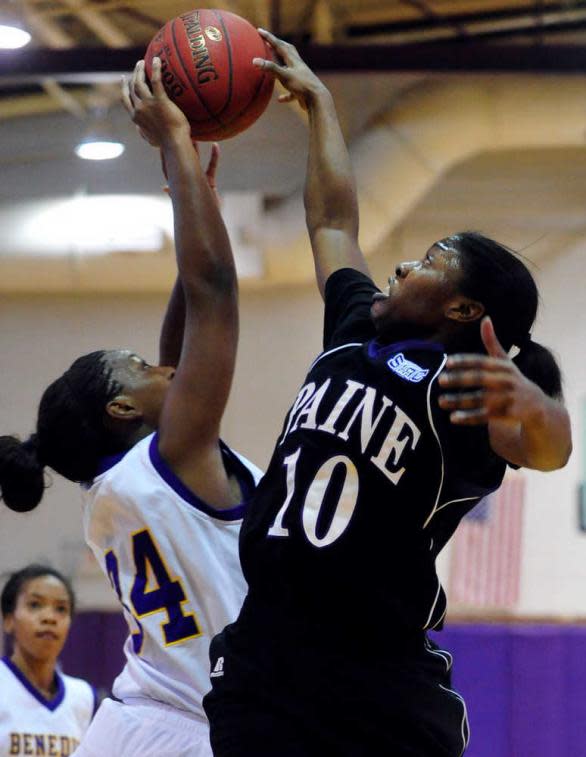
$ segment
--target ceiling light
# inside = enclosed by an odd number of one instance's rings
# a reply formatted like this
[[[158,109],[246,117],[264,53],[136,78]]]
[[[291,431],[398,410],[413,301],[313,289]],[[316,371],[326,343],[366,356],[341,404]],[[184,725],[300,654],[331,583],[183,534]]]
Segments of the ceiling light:
[[[79,158],[89,160],[108,160],[118,158],[125,151],[125,146],[116,136],[112,125],[106,114],[102,113],[94,116],[89,128],[79,144],[76,146],[75,151]]]
[[[16,26],[0,24],[0,49],[17,49],[23,47],[29,43],[31,39],[31,35],[23,29]]]
[[[90,160],[108,160],[117,158],[124,152],[125,146],[121,142],[111,141],[90,140],[81,142],[76,146],[75,151],[79,158]]]

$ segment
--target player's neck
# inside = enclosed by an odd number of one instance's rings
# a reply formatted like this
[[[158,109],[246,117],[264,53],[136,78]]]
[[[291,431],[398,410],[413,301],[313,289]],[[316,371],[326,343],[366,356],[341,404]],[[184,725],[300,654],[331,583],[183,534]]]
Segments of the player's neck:
[[[55,667],[55,660],[40,660],[32,657],[18,647],[17,647],[11,657],[11,661],[35,688],[37,689],[48,699],[53,697],[56,690]]]
[[[442,343],[441,333],[436,329],[425,328],[418,324],[410,324],[402,322],[398,324],[393,324],[387,327],[383,333],[378,332],[377,341],[383,345],[389,345],[413,340]]]

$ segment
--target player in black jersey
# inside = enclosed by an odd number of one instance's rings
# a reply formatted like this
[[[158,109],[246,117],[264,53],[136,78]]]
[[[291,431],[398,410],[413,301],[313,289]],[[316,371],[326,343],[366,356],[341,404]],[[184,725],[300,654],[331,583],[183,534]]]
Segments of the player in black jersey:
[[[315,360],[287,416],[268,469],[247,514],[241,534],[241,559],[250,590],[238,619],[212,642],[212,690],[203,703],[211,723],[211,742],[217,757],[460,757],[469,739],[465,705],[450,683],[451,656],[429,642],[425,630],[441,628],[447,604],[434,567],[437,556],[467,511],[501,484],[507,464],[549,470],[565,465],[571,445],[568,415],[562,403],[560,374],[552,355],[528,336],[537,310],[537,289],[524,264],[507,249],[475,233],[459,234],[434,244],[421,260],[400,265],[383,293],[373,283],[358,244],[358,213],[350,163],[329,92],[300,59],[294,48],[263,32],[281,62],[257,61],[281,81],[309,112],[309,160],[304,202],[319,286],[325,300],[324,352]],[[521,350],[514,363],[506,353],[514,344]]]

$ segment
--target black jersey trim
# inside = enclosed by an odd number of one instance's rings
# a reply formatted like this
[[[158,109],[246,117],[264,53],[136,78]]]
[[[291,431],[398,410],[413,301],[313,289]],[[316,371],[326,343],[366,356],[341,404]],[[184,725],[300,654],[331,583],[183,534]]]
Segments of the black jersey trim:
[[[450,505],[453,504],[466,501],[470,501],[475,499],[479,500],[483,498],[483,496],[488,496],[488,494],[484,495],[476,495],[468,497],[459,498],[447,501],[443,503],[435,509],[434,515],[441,510]]]
[[[437,494],[433,509],[426,520],[423,525],[423,529],[425,529],[433,517],[437,509],[443,486],[445,470],[444,457],[441,441],[433,420],[433,416],[431,406],[431,389],[440,372],[442,371],[448,356],[444,354],[443,359],[439,367],[429,383],[427,390],[427,404],[428,418],[430,426],[438,444],[441,460],[441,476]]]
[[[438,618],[433,624],[430,628],[430,630],[438,629],[439,624],[443,622],[447,612],[447,599],[444,592],[444,608],[441,614]],[[440,589],[443,588],[440,581]]]
[[[441,684],[437,684],[441,689],[446,692],[457,698],[462,705],[463,709],[463,712],[461,724],[461,733],[463,745],[460,753],[457,757],[462,757],[469,743],[470,733],[466,703],[462,696],[456,691]]]
[[[414,350],[426,350],[445,353],[445,349],[442,343],[425,341],[416,339],[406,340],[389,344],[380,344],[375,338],[368,343],[368,355],[372,358],[381,358],[393,353],[401,351]]]
[[[433,617],[442,589],[442,585],[440,580],[436,572],[437,586],[437,590],[428,616],[423,626],[424,630],[428,629],[433,619]],[[440,619],[431,627],[435,627],[441,618]],[[445,608],[444,613],[445,615]]]
[[[361,347],[363,343],[361,342],[351,342],[346,344],[335,347],[329,350],[325,351],[316,357],[309,367],[308,374],[320,360],[328,355],[345,348],[354,347]]]
[[[427,652],[434,655],[438,657],[445,663],[446,667],[446,672],[449,672],[451,670],[453,663],[453,658],[450,652],[446,650],[440,648],[430,642],[429,638],[426,637],[425,643],[425,647]]]

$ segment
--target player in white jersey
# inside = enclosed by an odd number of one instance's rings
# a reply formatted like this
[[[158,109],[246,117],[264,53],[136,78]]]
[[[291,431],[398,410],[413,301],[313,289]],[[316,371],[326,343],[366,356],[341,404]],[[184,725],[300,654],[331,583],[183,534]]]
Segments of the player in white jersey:
[[[24,444],[12,437],[0,437],[0,485],[4,502],[14,509],[30,509],[41,499],[45,464],[85,488],[84,526],[87,539],[120,599],[131,631],[126,647],[127,665],[115,684],[115,696],[122,701],[105,700],[78,751],[78,756],[200,757],[211,754],[207,725],[200,700],[209,687],[209,639],[237,614],[245,589],[238,561],[237,542],[241,516],[259,473],[219,441],[219,428],[232,380],[238,333],[237,282],[231,247],[214,194],[194,148],[187,119],[168,98],[162,85],[160,59],[154,59],[151,87],[146,83],[142,60],[122,92],[125,106],[143,136],[161,151],[174,212],[178,278],[163,327],[160,366],[151,366],[129,350],[103,351],[81,357],[45,391],[40,404],[36,433]],[[208,174],[213,181],[217,147]]]
[[[0,660],[0,757],[11,755],[51,755],[65,757],[73,753],[90,723],[96,704],[95,690],[86,681],[60,673],[57,669],[57,660],[67,638],[74,608],[74,593],[67,579],[52,567],[32,564],[11,575],[2,592],[1,603],[4,630],[12,640],[12,652]]]

